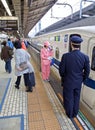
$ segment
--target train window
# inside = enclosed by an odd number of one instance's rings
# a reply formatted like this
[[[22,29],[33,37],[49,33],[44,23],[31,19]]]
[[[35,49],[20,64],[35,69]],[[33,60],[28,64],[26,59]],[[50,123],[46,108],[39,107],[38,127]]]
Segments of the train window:
[[[55,56],[58,60],[59,58],[59,48],[57,46],[55,52]]]
[[[73,51],[72,50],[71,45],[71,40],[70,40],[72,36],[76,36],[74,35],[81,37],[80,34],[71,34],[69,38],[69,52]]]
[[[54,40],[56,41],[60,41],[60,36],[55,36]]]
[[[92,53],[92,58],[91,69],[95,71],[95,48],[94,46]]]
[[[68,42],[68,35],[67,33],[64,37],[64,42]]]

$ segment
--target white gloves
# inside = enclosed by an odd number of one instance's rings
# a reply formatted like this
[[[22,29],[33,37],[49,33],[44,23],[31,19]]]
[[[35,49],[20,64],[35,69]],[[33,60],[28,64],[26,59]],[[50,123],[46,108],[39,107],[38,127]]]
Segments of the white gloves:
[[[46,58],[49,60],[50,60],[53,58],[51,57]]]

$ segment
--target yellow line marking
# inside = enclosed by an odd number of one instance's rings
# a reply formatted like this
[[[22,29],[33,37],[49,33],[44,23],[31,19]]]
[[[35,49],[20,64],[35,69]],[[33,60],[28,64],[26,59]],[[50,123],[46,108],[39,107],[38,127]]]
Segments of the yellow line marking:
[[[79,128],[80,130],[84,130],[82,126],[76,117],[75,119],[74,117],[74,120]],[[62,95],[59,93],[57,93],[57,94],[59,98],[62,102],[64,101]]]
[[[84,130],[82,126],[78,120],[76,119],[78,118],[74,118],[74,120],[79,128],[80,130]]]
[[[58,96],[61,101],[63,102],[63,98],[61,94],[59,93],[57,93]]]

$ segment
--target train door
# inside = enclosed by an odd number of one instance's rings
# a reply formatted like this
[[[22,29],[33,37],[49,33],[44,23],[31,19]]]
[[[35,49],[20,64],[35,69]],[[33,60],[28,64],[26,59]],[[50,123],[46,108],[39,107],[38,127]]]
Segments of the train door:
[[[87,46],[87,55],[89,56],[90,62],[90,66],[91,66],[90,70],[90,74],[88,79],[84,82],[81,92],[81,98],[83,102],[87,105],[87,109],[88,107],[93,114],[93,110],[95,110],[95,37],[91,37],[88,41]]]
[[[95,70],[95,47],[94,45],[92,52],[91,64],[91,68],[94,72]]]
[[[59,48],[57,46],[55,52],[55,56],[58,60],[59,58]]]
[[[73,51],[72,50],[71,45],[71,37],[76,35],[77,36],[81,37],[81,35],[77,34],[71,34],[69,38],[69,52]]]
[[[87,52],[90,59],[91,69],[91,78],[93,78],[91,79],[95,78],[95,73],[94,75],[95,71],[95,37],[91,38],[90,38],[88,42],[88,50],[87,48],[88,52]],[[95,79],[94,79],[94,80],[95,80]]]

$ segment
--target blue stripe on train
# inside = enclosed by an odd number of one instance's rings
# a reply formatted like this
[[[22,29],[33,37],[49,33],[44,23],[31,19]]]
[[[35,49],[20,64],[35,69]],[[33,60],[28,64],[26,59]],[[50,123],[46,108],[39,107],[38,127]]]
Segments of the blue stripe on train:
[[[93,89],[95,89],[95,81],[89,78],[85,80],[84,83],[85,85]]]

